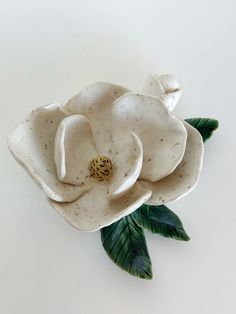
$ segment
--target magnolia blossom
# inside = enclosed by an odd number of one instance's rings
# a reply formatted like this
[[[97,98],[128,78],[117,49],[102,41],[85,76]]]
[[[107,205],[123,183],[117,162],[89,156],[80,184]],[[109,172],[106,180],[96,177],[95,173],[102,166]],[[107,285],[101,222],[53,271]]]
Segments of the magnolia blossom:
[[[20,123],[9,137],[8,141],[10,149],[15,158],[28,172],[34,180],[47,195],[49,203],[69,222],[78,229],[86,231],[94,231],[108,225],[133,212],[144,203],[155,205],[166,203],[176,200],[190,192],[194,188],[198,181],[203,159],[203,141],[198,131],[187,123],[175,116],[172,112],[181,94],[181,90],[173,75],[150,75],[147,79],[141,92],[135,93],[123,87],[103,82],[96,83],[85,88],[65,105],[52,104],[35,109],[25,120]]]

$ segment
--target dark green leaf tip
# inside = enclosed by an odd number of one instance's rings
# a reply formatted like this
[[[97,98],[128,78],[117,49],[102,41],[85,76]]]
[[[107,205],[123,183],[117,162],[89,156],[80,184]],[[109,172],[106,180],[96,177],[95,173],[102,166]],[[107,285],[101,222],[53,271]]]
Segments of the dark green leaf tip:
[[[191,118],[184,120],[187,122],[199,131],[202,136],[204,142],[208,140],[212,135],[215,130],[219,127],[219,123],[216,119],[206,118]]]
[[[164,205],[154,206],[147,205],[143,205],[137,210],[131,214],[132,217],[139,226],[148,230],[153,233],[158,234],[165,237],[172,238],[177,240],[188,241],[190,240],[190,238],[184,229],[182,223],[177,215]]]
[[[131,216],[127,216],[109,226],[105,227],[101,230],[101,238],[103,246],[106,252],[111,259],[122,269],[126,271],[132,275],[144,279],[152,279],[152,271],[151,260],[149,255],[143,230],[135,222]]]

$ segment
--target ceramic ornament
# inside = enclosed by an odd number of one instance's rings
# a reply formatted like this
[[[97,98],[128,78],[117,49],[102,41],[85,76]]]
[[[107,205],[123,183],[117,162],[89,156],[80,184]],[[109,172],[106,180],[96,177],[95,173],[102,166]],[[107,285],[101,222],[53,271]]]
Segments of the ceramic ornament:
[[[44,192],[50,205],[56,209],[70,224],[82,231],[94,231],[101,230],[101,237],[104,248],[113,261],[123,269],[138,277],[148,279],[152,278],[151,262],[145,239],[144,229],[166,237],[187,241],[188,237],[179,218],[165,204],[175,201],[191,192],[199,181],[203,161],[204,143],[218,126],[217,120],[205,118],[183,119],[176,116],[173,111],[181,95],[182,91],[173,75],[157,75],[151,74],[147,78],[141,91],[137,93],[131,91],[124,87],[104,82],[99,82],[88,86],[64,105],[54,104],[43,106],[32,111],[26,119],[19,124],[8,138],[8,145],[14,157],[27,171],[36,183]]]

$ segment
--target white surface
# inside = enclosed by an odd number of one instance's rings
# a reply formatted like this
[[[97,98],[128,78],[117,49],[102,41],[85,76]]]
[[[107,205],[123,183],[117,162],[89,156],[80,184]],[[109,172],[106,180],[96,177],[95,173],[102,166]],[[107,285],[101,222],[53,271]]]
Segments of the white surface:
[[[169,1],[165,0],[127,1],[91,1],[1,0],[0,5],[0,137],[1,141],[0,194],[1,199],[0,222],[0,313],[7,314],[116,314],[121,313],[134,314],[210,314],[235,314],[236,264],[235,244],[236,240],[235,176],[236,172],[235,154],[236,150],[235,131],[235,96],[236,48],[235,39],[236,23],[235,14],[236,6],[234,0]],[[148,72],[171,73],[176,75],[184,90],[177,112],[183,117],[214,117],[220,120],[221,128],[207,144],[203,171],[199,185],[191,195],[169,206],[177,211],[192,239],[189,243],[183,243],[146,235],[153,264],[154,280],[144,281],[132,277],[119,269],[108,259],[101,245],[99,232],[93,234],[81,233],[70,226],[47,204],[43,194],[10,155],[6,146],[6,138],[11,129],[32,109],[43,104],[56,101],[63,102],[89,83],[99,80],[111,81],[135,89],[140,88]]]

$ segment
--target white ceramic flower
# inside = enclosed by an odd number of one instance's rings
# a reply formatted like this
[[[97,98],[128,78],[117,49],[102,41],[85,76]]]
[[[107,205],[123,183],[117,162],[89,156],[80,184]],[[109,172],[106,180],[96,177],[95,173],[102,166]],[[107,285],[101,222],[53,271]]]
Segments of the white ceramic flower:
[[[20,123],[9,137],[8,141],[10,149],[15,158],[29,173],[46,194],[51,205],[69,222],[77,228],[86,231],[94,231],[112,223],[133,212],[144,203],[156,205],[173,201],[190,192],[195,186],[198,180],[203,160],[203,144],[201,136],[198,131],[187,123],[174,116],[172,112],[181,94],[180,86],[172,75],[149,75],[141,93],[134,93],[121,86],[100,82],[90,85],[73,98],[64,106],[54,104],[38,108],[29,115],[26,120]]]

